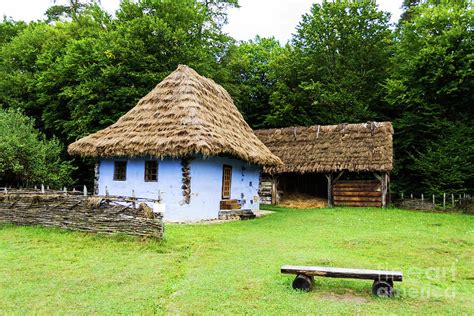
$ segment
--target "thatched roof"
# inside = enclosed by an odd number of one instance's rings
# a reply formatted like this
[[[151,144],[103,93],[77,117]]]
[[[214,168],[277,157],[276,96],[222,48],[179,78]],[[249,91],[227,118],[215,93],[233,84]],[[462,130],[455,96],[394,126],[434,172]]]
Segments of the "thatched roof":
[[[69,145],[68,152],[73,155],[100,157],[136,157],[140,156],[169,157],[181,157],[196,154],[201,154],[205,156],[227,155],[239,158],[245,161],[263,165],[272,165],[281,164],[279,158],[272,154],[269,150],[255,135],[234,104],[230,96],[225,89],[211,80],[199,75],[196,71],[184,65],[180,65],[177,69],[168,76],[151,91],[139,101],[137,105],[124,115],[113,125],[81,139]]]
[[[287,128],[258,130],[254,132],[266,146],[283,161],[284,165],[264,168],[266,172],[275,173],[294,172],[298,173],[315,172],[332,172],[346,170],[353,172],[370,171],[391,171],[393,167],[393,151],[392,142],[393,128],[391,122],[370,122],[362,124],[346,124],[322,126],[318,125],[307,127],[291,127]]]

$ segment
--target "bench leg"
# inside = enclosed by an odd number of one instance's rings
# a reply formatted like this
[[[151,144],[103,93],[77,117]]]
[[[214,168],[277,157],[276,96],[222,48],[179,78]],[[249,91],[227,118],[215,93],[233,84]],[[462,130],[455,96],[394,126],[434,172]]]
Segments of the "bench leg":
[[[309,276],[302,274],[298,274],[292,284],[293,288],[296,289],[304,291],[309,291],[312,289],[313,285],[313,278]]]
[[[375,295],[379,297],[392,297],[393,295],[393,282],[379,280],[375,280],[372,287],[372,291],[373,295]]]

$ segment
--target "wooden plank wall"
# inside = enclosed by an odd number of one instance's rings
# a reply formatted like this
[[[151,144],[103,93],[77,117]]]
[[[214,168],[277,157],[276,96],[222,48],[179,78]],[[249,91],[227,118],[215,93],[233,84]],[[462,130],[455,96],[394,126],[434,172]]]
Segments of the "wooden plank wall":
[[[273,184],[271,176],[264,174],[262,174],[260,178],[259,195],[261,204],[272,204],[272,186]]]
[[[373,206],[378,207],[382,206],[382,191],[381,182],[377,180],[338,180],[333,187],[333,197],[335,206]]]

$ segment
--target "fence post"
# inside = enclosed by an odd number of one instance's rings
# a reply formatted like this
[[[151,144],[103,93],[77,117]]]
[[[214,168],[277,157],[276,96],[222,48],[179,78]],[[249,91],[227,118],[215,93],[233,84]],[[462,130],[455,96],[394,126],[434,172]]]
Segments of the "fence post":
[[[44,194],[45,192],[44,184],[41,184],[41,193]]]
[[[83,194],[86,198],[87,196],[87,188],[85,184],[83,187]]]
[[[402,201],[404,198],[404,193],[402,191],[401,196]]]
[[[63,191],[66,196],[67,194],[67,188],[65,187],[63,187]]]
[[[132,201],[133,199],[132,205],[133,209],[136,209],[136,205],[135,198],[136,198],[134,189],[132,189]]]
[[[411,193],[410,198],[413,199],[413,193]]]
[[[424,203],[424,195],[422,192],[421,197],[421,201],[423,205]]]
[[[445,209],[446,205],[446,193],[443,193],[443,209]]]
[[[105,189],[105,196],[108,196],[109,194],[108,190],[108,186],[106,184]]]
[[[4,193],[7,194],[8,194],[8,191],[6,185],[4,188]]]
[[[455,205],[454,194],[451,194],[452,200],[452,206],[454,209]]]
[[[436,206],[435,200],[435,196],[433,193],[432,198],[433,202],[433,206]]]

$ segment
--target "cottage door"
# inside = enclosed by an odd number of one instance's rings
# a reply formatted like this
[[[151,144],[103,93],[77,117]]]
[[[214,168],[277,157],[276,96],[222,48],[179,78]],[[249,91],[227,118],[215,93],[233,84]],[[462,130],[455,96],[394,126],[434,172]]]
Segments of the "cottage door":
[[[222,199],[230,199],[231,193],[231,183],[232,171],[232,167],[224,164],[223,168],[222,187]]]

